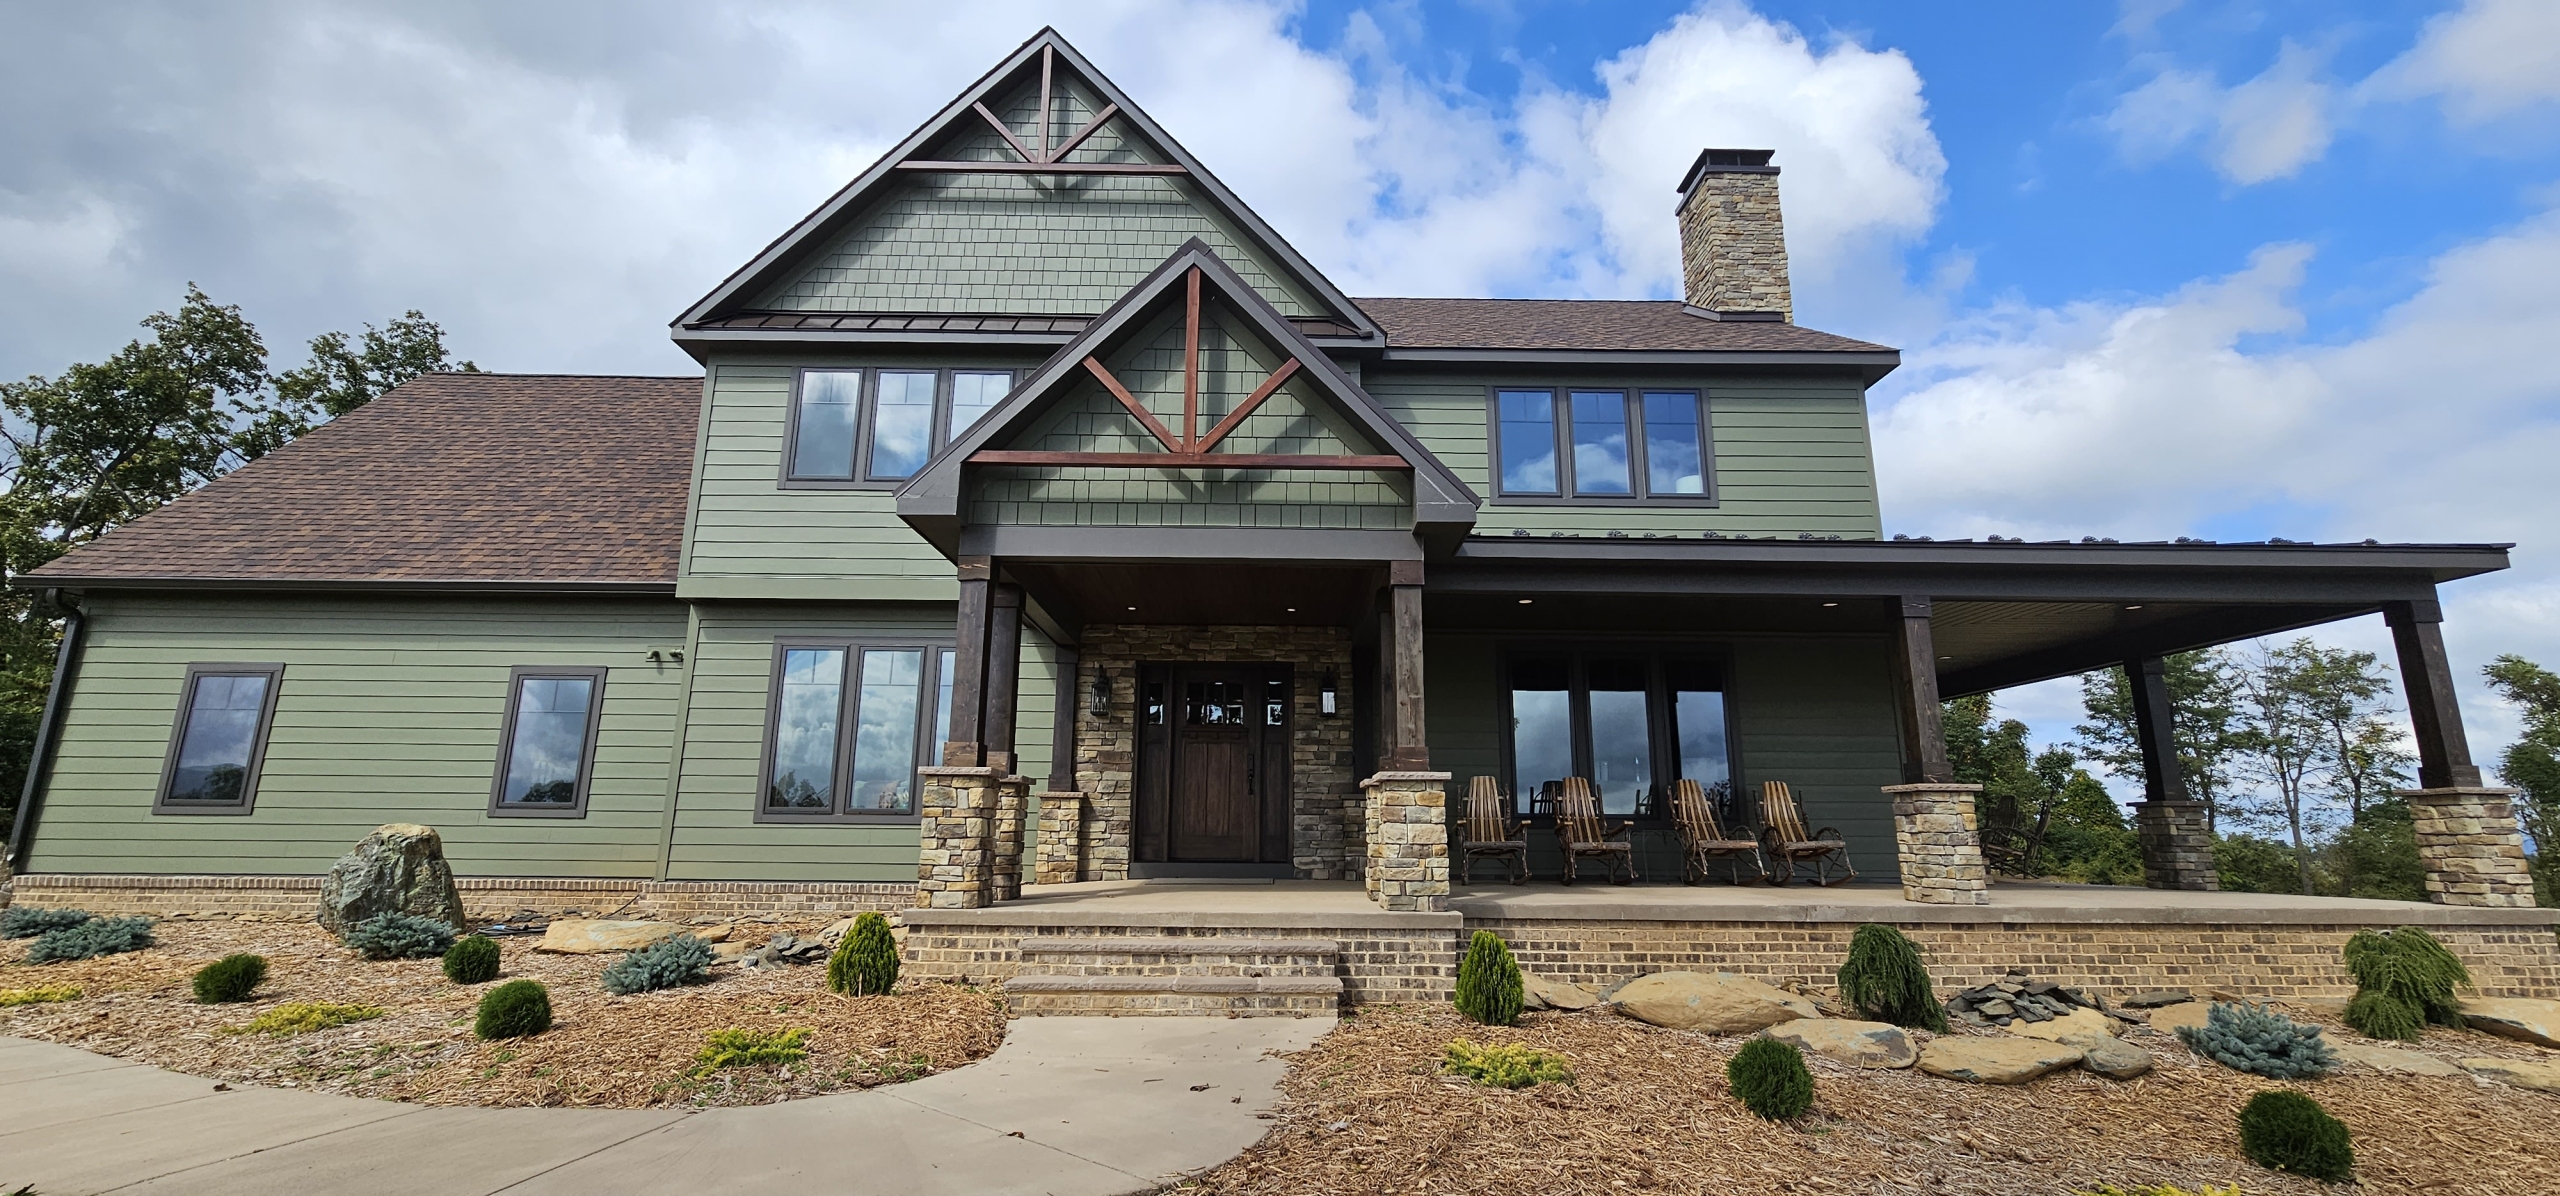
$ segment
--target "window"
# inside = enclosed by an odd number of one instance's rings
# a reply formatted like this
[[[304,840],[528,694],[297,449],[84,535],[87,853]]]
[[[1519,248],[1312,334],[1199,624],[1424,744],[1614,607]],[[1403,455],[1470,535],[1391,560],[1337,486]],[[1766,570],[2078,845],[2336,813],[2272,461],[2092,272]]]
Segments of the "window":
[[[834,642],[778,644],[759,821],[850,821],[915,815],[918,767],[931,761],[949,732],[953,648],[928,645],[884,645]]]
[[[1662,817],[1669,804],[1662,798],[1681,777],[1699,780],[1712,800],[1724,801],[1730,795],[1732,778],[1721,667],[1716,662],[1636,649],[1527,650],[1507,656],[1505,667],[1510,722],[1505,749],[1507,779],[1522,815],[1551,816],[1553,791],[1566,776],[1589,778],[1603,813],[1613,817]]]
[[[1539,389],[1496,389],[1492,401],[1498,498],[1597,504],[1712,502],[1708,429],[1702,394],[1691,390]]]
[[[162,813],[246,814],[252,809],[284,665],[278,664],[200,664],[188,666],[174,720],[172,738],[154,811]]]
[[[892,486],[914,475],[934,454],[989,413],[1011,389],[1015,376],[1011,371],[976,370],[811,368],[800,371],[791,405],[784,480],[787,485]]]
[[[493,786],[492,813],[503,816],[581,817],[585,814],[607,670],[594,667],[521,667],[511,670],[509,697],[503,722],[497,776]]]

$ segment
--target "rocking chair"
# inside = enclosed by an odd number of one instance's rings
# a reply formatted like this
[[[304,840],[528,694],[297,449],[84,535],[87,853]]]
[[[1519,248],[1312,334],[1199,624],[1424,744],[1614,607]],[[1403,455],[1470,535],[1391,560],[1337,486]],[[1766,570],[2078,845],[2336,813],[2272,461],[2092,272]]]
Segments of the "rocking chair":
[[[1471,777],[1462,850],[1460,884],[1471,883],[1472,865],[1479,858],[1501,859],[1512,874],[1511,884],[1526,885],[1529,875],[1525,834],[1492,776]]]
[[[1799,865],[1807,867],[1815,884],[1832,886],[1855,878],[1856,874],[1848,855],[1845,840],[1838,830],[1827,826],[1809,834],[1788,783],[1770,780],[1763,783],[1765,829],[1761,833],[1760,846],[1766,858],[1770,884],[1785,884],[1792,880]]]
[[[1758,840],[1731,837],[1721,827],[1701,785],[1696,779],[1681,779],[1675,784],[1673,810],[1675,823],[1684,849],[1684,883],[1695,885],[1706,879],[1712,863],[1721,860],[1728,866],[1730,882],[1737,885],[1746,882],[1740,866],[1747,861],[1754,871],[1750,879],[1766,881],[1769,873]]]
[[[1574,884],[1580,862],[1587,857],[1601,859],[1609,866],[1611,883],[1631,884],[1634,880],[1630,821],[1604,826],[1588,779],[1577,777],[1564,778],[1556,800],[1556,830],[1564,857],[1563,884]]]

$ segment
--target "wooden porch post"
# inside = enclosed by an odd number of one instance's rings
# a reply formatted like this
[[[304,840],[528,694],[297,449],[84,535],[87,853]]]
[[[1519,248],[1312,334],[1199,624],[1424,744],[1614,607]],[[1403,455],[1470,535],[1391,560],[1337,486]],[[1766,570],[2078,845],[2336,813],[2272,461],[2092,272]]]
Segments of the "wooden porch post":
[[[981,736],[985,766],[1012,773],[1017,757],[1017,717],[1023,592],[1019,586],[1001,582],[992,584],[987,635],[984,710]],[[955,708],[959,700],[955,687]]]
[[[964,556],[957,560],[959,595],[950,738],[940,747],[943,767],[975,768],[984,764],[984,705],[987,651],[991,620],[992,560],[983,556]]]
[[[1933,601],[1925,596],[1906,596],[1901,599],[1896,660],[1899,702],[1903,720],[1904,782],[1908,784],[1941,783],[1954,781],[1945,746],[1932,626]]]
[[[1905,901],[1939,904],[1987,904],[1987,872],[1981,850],[1975,797],[1981,786],[1956,783],[1946,750],[1932,626],[1933,604],[1928,596],[1901,597],[1895,657],[1896,690],[1902,717],[1904,783],[1883,789],[1892,800],[1899,868]]]
[[[1039,799],[1037,857],[1032,878],[1039,884],[1072,883],[1084,879],[1084,795],[1078,790],[1075,728],[1077,711],[1082,699],[1079,651],[1061,644],[1057,651],[1056,684],[1049,777]]]
[[[2471,760],[2441,634],[2442,609],[2431,593],[2427,598],[2386,604],[2384,614],[2393,635],[2419,752],[2419,788],[2400,792],[2410,809],[2429,900],[2442,904],[2516,908],[2534,905],[2533,886],[2510,801],[2515,790],[2484,786],[2478,766]]]
[[[2432,597],[2422,600],[2392,603],[2385,607],[2386,621],[2392,632],[2419,752],[2419,786],[2422,790],[2479,786],[2482,782],[2480,771],[2470,758],[2441,632],[2441,605]]]
[[[1397,561],[1389,563],[1389,603],[1382,629],[1385,642],[1381,656],[1389,682],[1383,729],[1386,748],[1381,768],[1390,771],[1427,771],[1430,766],[1425,730],[1422,602],[1423,567],[1420,561]]]
[[[2144,769],[2146,799],[2133,810],[2148,888],[2219,891],[2219,879],[2212,855],[2212,832],[2207,806],[2189,795],[2175,745],[2175,710],[2166,684],[2164,659],[2156,656],[2124,661]]]

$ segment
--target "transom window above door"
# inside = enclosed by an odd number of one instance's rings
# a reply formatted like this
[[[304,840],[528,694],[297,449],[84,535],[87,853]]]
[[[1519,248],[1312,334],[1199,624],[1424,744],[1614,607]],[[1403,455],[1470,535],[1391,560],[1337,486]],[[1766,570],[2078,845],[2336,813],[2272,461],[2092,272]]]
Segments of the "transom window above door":
[[[1712,452],[1703,393],[1680,388],[1497,388],[1491,396],[1496,495],[1501,499],[1586,504],[1713,504]]]
[[[912,476],[945,444],[989,413],[1011,389],[1016,375],[1010,370],[899,368],[812,368],[798,371],[791,403],[784,472],[785,484],[857,486],[893,485]]]
[[[1722,666],[1713,659],[1663,655],[1654,649],[1523,650],[1504,658],[1509,725],[1505,741],[1506,782],[1521,815],[1550,816],[1552,795],[1566,777],[1589,778],[1604,815],[1661,818],[1668,806],[1663,797],[1679,779],[1698,779],[1713,800],[1725,800],[1731,792],[1732,770]]]

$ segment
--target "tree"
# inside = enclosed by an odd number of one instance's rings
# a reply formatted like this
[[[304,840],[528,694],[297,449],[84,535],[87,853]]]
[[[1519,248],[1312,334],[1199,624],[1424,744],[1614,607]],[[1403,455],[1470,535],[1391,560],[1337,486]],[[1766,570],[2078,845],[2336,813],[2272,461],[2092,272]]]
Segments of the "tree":
[[[2316,833],[2322,822],[2313,783],[2327,751],[2326,728],[2318,715],[2321,649],[2306,638],[2278,648],[2256,647],[2239,670],[2243,722],[2250,735],[2240,774],[2265,786],[2239,809],[2246,817],[2280,823],[2288,834],[2296,863],[2301,894],[2313,894],[2311,846],[2305,830]]]
[[[2537,903],[2545,906],[2560,905],[2560,862],[2548,848],[2560,831],[2560,676],[2518,655],[2500,655],[2484,671],[2494,692],[2517,707],[2524,723],[2522,735],[2502,753],[2497,767],[2501,780],[2522,792],[2514,809],[2533,845]]]
[[[1995,720],[1992,698],[1982,694],[1946,702],[1942,715],[1950,761],[1957,780],[1985,786],[1976,803],[1986,860],[2006,873],[2029,876],[2057,875],[2090,883],[2133,883],[2142,877],[2137,841],[2105,786],[2079,767],[2073,751],[2053,745],[2036,752],[2027,744],[2028,726],[2017,719]]]
[[[2217,827],[2223,798],[2232,790],[2237,761],[2248,744],[2246,728],[2241,724],[2237,672],[2232,656],[2222,649],[2207,649],[2164,657],[2164,677],[2174,709],[2173,744],[2189,794],[2207,806],[2207,828]],[[2111,668],[2083,676],[2083,703],[2089,721],[2075,728],[2078,756],[2122,777],[2143,776],[2143,756],[2129,680],[2122,668]]]
[[[310,363],[276,376],[278,398],[297,407],[315,408],[331,418],[349,413],[412,378],[431,372],[479,372],[473,361],[451,362],[443,343],[443,329],[414,308],[379,331],[368,323],[354,348],[345,333],[327,331],[309,342]]]

